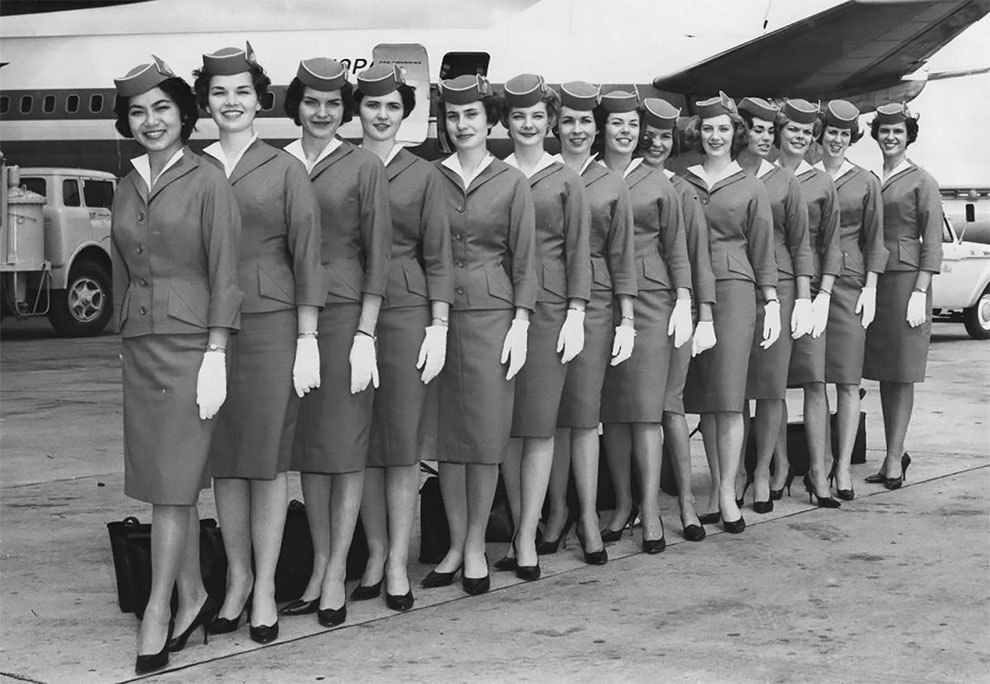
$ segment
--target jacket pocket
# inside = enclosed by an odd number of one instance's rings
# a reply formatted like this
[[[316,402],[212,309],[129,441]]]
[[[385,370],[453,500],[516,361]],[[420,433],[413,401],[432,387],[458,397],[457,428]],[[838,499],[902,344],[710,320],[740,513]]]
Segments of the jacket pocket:
[[[726,265],[728,272],[744,276],[747,280],[754,281],[755,277],[752,267],[748,260],[733,252],[726,252]]]
[[[641,283],[640,289],[646,290],[667,289],[671,289],[670,281],[666,266],[659,254],[651,254],[642,258],[641,268],[641,272],[644,279]]]
[[[258,265],[258,276],[259,294],[263,297],[291,305],[295,303],[294,296],[287,288],[294,290],[292,277],[286,268],[284,273],[274,275],[270,274],[263,266]]]
[[[921,245],[915,238],[901,237],[898,243],[898,257],[901,262],[915,267],[919,266]]]
[[[324,266],[324,270],[326,290],[329,295],[351,300],[360,301],[362,295],[361,290],[363,277],[363,273],[359,265],[343,261],[329,263]]]
[[[508,276],[502,268],[498,267],[489,267],[485,271],[488,292],[491,297],[507,302],[511,305],[514,301],[513,296],[513,288]]]
[[[428,296],[425,274],[419,265],[403,264],[402,267],[406,288],[409,293],[418,295],[424,298]]]
[[[548,298],[544,295],[543,298],[551,300],[562,299],[566,298],[567,291],[566,286],[566,274],[559,263],[555,262],[553,263],[544,263],[541,265],[542,275],[542,288],[547,292],[556,296],[556,299],[552,297]]]
[[[857,250],[844,250],[842,257],[842,265],[844,270],[857,275],[864,273],[864,267],[862,254]]]
[[[173,283],[170,288],[166,310],[167,316],[194,326],[202,328],[206,327],[207,310],[208,304],[204,293],[198,294],[186,287]]]
[[[603,290],[612,290],[612,281],[610,271],[604,258],[600,257],[593,257],[591,261],[593,282],[595,286],[594,289]]]

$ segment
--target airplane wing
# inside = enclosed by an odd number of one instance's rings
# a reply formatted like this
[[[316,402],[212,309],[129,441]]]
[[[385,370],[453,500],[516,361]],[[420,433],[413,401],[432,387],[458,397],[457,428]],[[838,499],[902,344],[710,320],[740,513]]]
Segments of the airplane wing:
[[[916,71],[933,54],[973,23],[990,12],[990,0],[851,0],[729,50],[681,71],[655,79],[653,84],[658,89],[699,98],[714,95],[721,89],[733,96],[800,97],[816,99],[845,98],[895,85],[906,75]]]
[[[149,0],[4,0],[0,5],[0,16],[12,16],[26,14],[37,14],[41,13],[63,11],[129,4],[140,2],[145,2]]]

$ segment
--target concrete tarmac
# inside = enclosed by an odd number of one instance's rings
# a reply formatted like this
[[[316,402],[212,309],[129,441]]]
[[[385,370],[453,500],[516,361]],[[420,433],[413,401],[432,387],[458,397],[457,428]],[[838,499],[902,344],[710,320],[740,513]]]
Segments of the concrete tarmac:
[[[524,584],[511,573],[492,573],[493,592],[470,598],[458,586],[423,591],[417,582],[431,568],[414,562],[410,569],[417,604],[408,614],[393,613],[380,600],[348,604],[347,623],[327,631],[311,616],[281,619],[279,641],[263,647],[251,641],[244,626],[234,634],[214,636],[206,647],[194,636],[183,652],[172,655],[168,669],[146,679],[155,682],[512,682],[990,682],[990,433],[990,344],[968,340],[961,325],[935,324],[926,382],[918,387],[907,447],[913,458],[905,488],[893,492],[861,480],[878,469],[884,445],[877,384],[866,381],[868,463],[854,467],[856,499],[836,511],[814,508],[798,486],[765,516],[744,507],[748,530],[736,536],[710,525],[704,543],[684,541],[674,498],[661,495],[668,549],[656,557],[639,553],[640,530],[610,546],[607,566],[585,566],[573,531],[566,548],[541,559],[543,579]],[[0,682],[131,682],[138,620],[119,611],[105,522],[132,515],[149,520],[151,507],[123,496],[119,340],[111,335],[85,340],[57,339],[42,322],[5,322],[0,352]],[[708,487],[701,441],[693,446],[695,491],[702,511]],[[201,516],[216,517],[211,492],[203,491]],[[793,420],[800,415],[800,393],[788,398]],[[505,545],[491,544],[489,558],[501,557]]]

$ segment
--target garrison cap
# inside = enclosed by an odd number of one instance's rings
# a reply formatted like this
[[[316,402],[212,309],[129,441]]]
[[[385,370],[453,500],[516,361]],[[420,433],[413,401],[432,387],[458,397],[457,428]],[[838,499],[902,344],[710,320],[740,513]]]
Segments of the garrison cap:
[[[548,89],[542,76],[534,74],[520,74],[506,81],[503,87],[503,103],[508,108],[524,108],[533,106],[542,100]]]
[[[820,107],[820,103],[813,104],[803,99],[796,98],[791,99],[784,103],[782,110],[783,115],[789,120],[798,124],[807,125],[815,123],[818,117]]]
[[[747,112],[755,117],[768,122],[774,122],[780,110],[779,107],[762,98],[750,97],[745,97],[739,102],[738,109]]]
[[[175,77],[174,73],[166,63],[157,56],[152,55],[153,59],[151,63],[139,65],[130,70],[124,77],[114,79],[117,95],[123,98],[129,98],[143,93],[157,86],[167,79]]]
[[[608,113],[627,113],[635,110],[640,103],[637,93],[620,90],[616,90],[602,95],[600,104]]]
[[[600,104],[601,96],[601,87],[581,81],[573,81],[561,85],[560,89],[561,105],[577,111],[590,111]]]
[[[203,55],[203,68],[210,76],[231,75],[241,73],[249,70],[257,65],[254,52],[248,41],[244,49],[231,47],[223,48],[211,54]]]
[[[440,95],[446,103],[461,105],[479,101],[483,98],[492,94],[492,90],[488,79],[481,75],[462,75],[452,79],[442,80],[438,85],[438,90]]]
[[[402,85],[406,85],[405,70],[397,64],[376,64],[357,75],[358,88],[364,95],[372,97],[380,97],[395,91]]]
[[[876,121],[881,125],[888,125],[901,123],[909,119],[917,119],[918,117],[910,111],[905,103],[890,103],[877,107],[876,112]]]
[[[832,100],[826,106],[823,113],[823,121],[824,125],[842,129],[853,129],[857,124],[860,111],[851,103],[845,100]]]
[[[648,98],[643,101],[643,105],[645,112],[645,123],[658,129],[663,130],[672,130],[676,125],[678,116],[680,115],[680,109],[674,107],[668,102],[660,98]]]
[[[303,85],[320,91],[329,92],[340,90],[347,82],[347,67],[335,60],[323,57],[317,57],[300,61],[296,76]]]
[[[720,91],[718,96],[699,101],[695,105],[696,112],[701,119],[713,118],[722,115],[733,113],[737,111],[735,103],[724,92]]]

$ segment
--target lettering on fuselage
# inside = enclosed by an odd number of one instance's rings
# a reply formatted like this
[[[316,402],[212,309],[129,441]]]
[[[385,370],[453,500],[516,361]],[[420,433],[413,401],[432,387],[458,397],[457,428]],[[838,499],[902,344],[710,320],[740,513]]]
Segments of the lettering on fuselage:
[[[351,74],[355,74],[367,68],[371,64],[370,60],[362,57],[358,57],[353,59],[344,57],[338,60],[342,64],[347,67]]]

